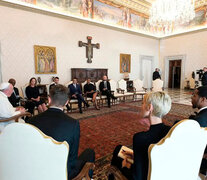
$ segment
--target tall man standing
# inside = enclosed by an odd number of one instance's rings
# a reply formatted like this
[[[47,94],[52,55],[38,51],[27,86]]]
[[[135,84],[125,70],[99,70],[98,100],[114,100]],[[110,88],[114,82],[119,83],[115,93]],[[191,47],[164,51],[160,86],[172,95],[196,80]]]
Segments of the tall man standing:
[[[91,149],[86,149],[78,158],[78,153],[80,133],[80,128],[79,121],[73,119],[63,112],[63,108],[68,102],[68,88],[62,85],[57,85],[50,89],[50,93],[48,99],[50,108],[44,112],[27,120],[26,122],[35,126],[41,130],[42,132],[60,142],[66,141],[69,145],[69,153],[68,157],[67,166],[69,180],[75,177],[79,173],[86,162],[94,162],[95,158],[95,152]]]
[[[157,79],[161,79],[161,77],[159,71],[160,71],[159,68],[156,68],[154,72],[153,73],[153,81]]]
[[[102,94],[102,95],[106,95],[107,97],[108,106],[110,109],[111,106],[110,101],[111,97],[113,99],[118,99],[112,94],[111,93],[111,87],[109,81],[108,83],[108,79],[106,75],[103,76],[103,81],[100,83],[99,88]]]

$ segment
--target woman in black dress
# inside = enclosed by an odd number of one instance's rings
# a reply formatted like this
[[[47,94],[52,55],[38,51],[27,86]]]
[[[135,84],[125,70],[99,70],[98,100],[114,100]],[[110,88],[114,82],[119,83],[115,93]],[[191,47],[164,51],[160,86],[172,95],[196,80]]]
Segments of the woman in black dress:
[[[46,111],[47,109],[46,105],[45,104],[40,98],[38,87],[36,86],[37,82],[36,78],[32,77],[34,78],[31,78],[29,82],[29,86],[26,87],[26,95],[29,100],[31,100],[32,104],[38,108],[38,110],[40,113]]]
[[[94,86],[91,82],[91,79],[89,78],[88,77],[87,82],[84,86],[84,92],[86,95],[88,97],[92,98],[92,102],[94,103],[96,109],[98,110],[101,108],[98,107],[97,100],[96,101],[97,94],[95,84]]]

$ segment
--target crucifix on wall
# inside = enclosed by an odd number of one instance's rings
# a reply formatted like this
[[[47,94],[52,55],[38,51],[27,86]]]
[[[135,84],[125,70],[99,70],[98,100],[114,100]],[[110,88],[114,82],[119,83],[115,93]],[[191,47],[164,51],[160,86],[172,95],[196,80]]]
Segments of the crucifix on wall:
[[[92,63],[93,53],[93,48],[99,49],[100,48],[100,44],[99,43],[93,44],[91,43],[92,37],[91,36],[87,36],[87,38],[88,42],[86,43],[85,43],[81,41],[78,42],[79,47],[85,46],[86,48],[86,57],[88,60],[87,61],[88,63]]]

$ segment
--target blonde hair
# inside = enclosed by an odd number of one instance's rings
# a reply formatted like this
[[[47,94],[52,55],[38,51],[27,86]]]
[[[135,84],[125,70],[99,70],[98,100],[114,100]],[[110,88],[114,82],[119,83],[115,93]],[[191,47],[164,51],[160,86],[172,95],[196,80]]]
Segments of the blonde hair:
[[[161,118],[169,112],[171,108],[171,99],[169,95],[167,93],[163,92],[149,92],[151,93],[147,93],[144,97],[144,100],[142,101],[144,101],[146,105],[152,104],[153,108],[152,114],[157,117]]]

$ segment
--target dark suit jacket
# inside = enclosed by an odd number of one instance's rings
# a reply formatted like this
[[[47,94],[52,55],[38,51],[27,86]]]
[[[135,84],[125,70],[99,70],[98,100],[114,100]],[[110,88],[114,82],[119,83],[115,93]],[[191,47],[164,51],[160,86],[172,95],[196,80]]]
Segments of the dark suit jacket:
[[[190,116],[189,119],[193,119],[197,121],[200,125],[202,127],[207,127],[207,109],[204,109],[202,110],[194,116]],[[207,153],[207,147],[205,150],[205,153]]]
[[[99,86],[100,91],[102,92],[104,88],[104,81],[102,81]],[[107,90],[111,91],[111,87],[109,82],[107,80]]]
[[[134,165],[133,174],[134,180],[147,180],[148,170],[148,149],[150,145],[158,142],[167,134],[170,129],[170,127],[166,126],[165,125],[161,123],[162,124],[151,125],[149,131],[144,132],[136,133],[133,138],[133,142],[134,160]]]
[[[154,71],[156,72],[153,72],[153,80],[160,79],[161,79],[161,77],[158,71]]]
[[[54,86],[57,84],[53,83],[49,86],[49,90]],[[49,93],[49,92],[48,91],[48,93]]]
[[[69,175],[71,174],[69,173],[77,173],[73,171],[78,171],[75,167],[77,162],[78,154],[79,143],[80,133],[80,128],[79,121],[75,120],[67,115],[62,111],[59,109],[53,108],[49,108],[48,110],[38,115],[33,117],[26,121],[26,122],[35,126],[41,130],[42,132],[60,142],[66,141],[69,145],[69,151],[68,162],[67,166]]]
[[[12,96],[8,97],[9,100],[13,107],[16,107],[20,105],[18,104],[20,100],[19,92],[17,88],[15,86],[14,88],[14,92],[10,95]]]
[[[71,84],[68,86],[70,93],[71,96],[75,94],[82,94],[82,92],[79,84],[76,84],[76,89],[75,86],[72,84]]]
[[[200,125],[202,127],[207,127],[207,109],[205,109],[201,111],[194,116],[192,114],[189,118],[189,119],[193,119],[197,121]]]
[[[203,86],[207,85],[207,72],[205,72],[202,77],[202,81],[201,79],[202,83],[202,87]]]

